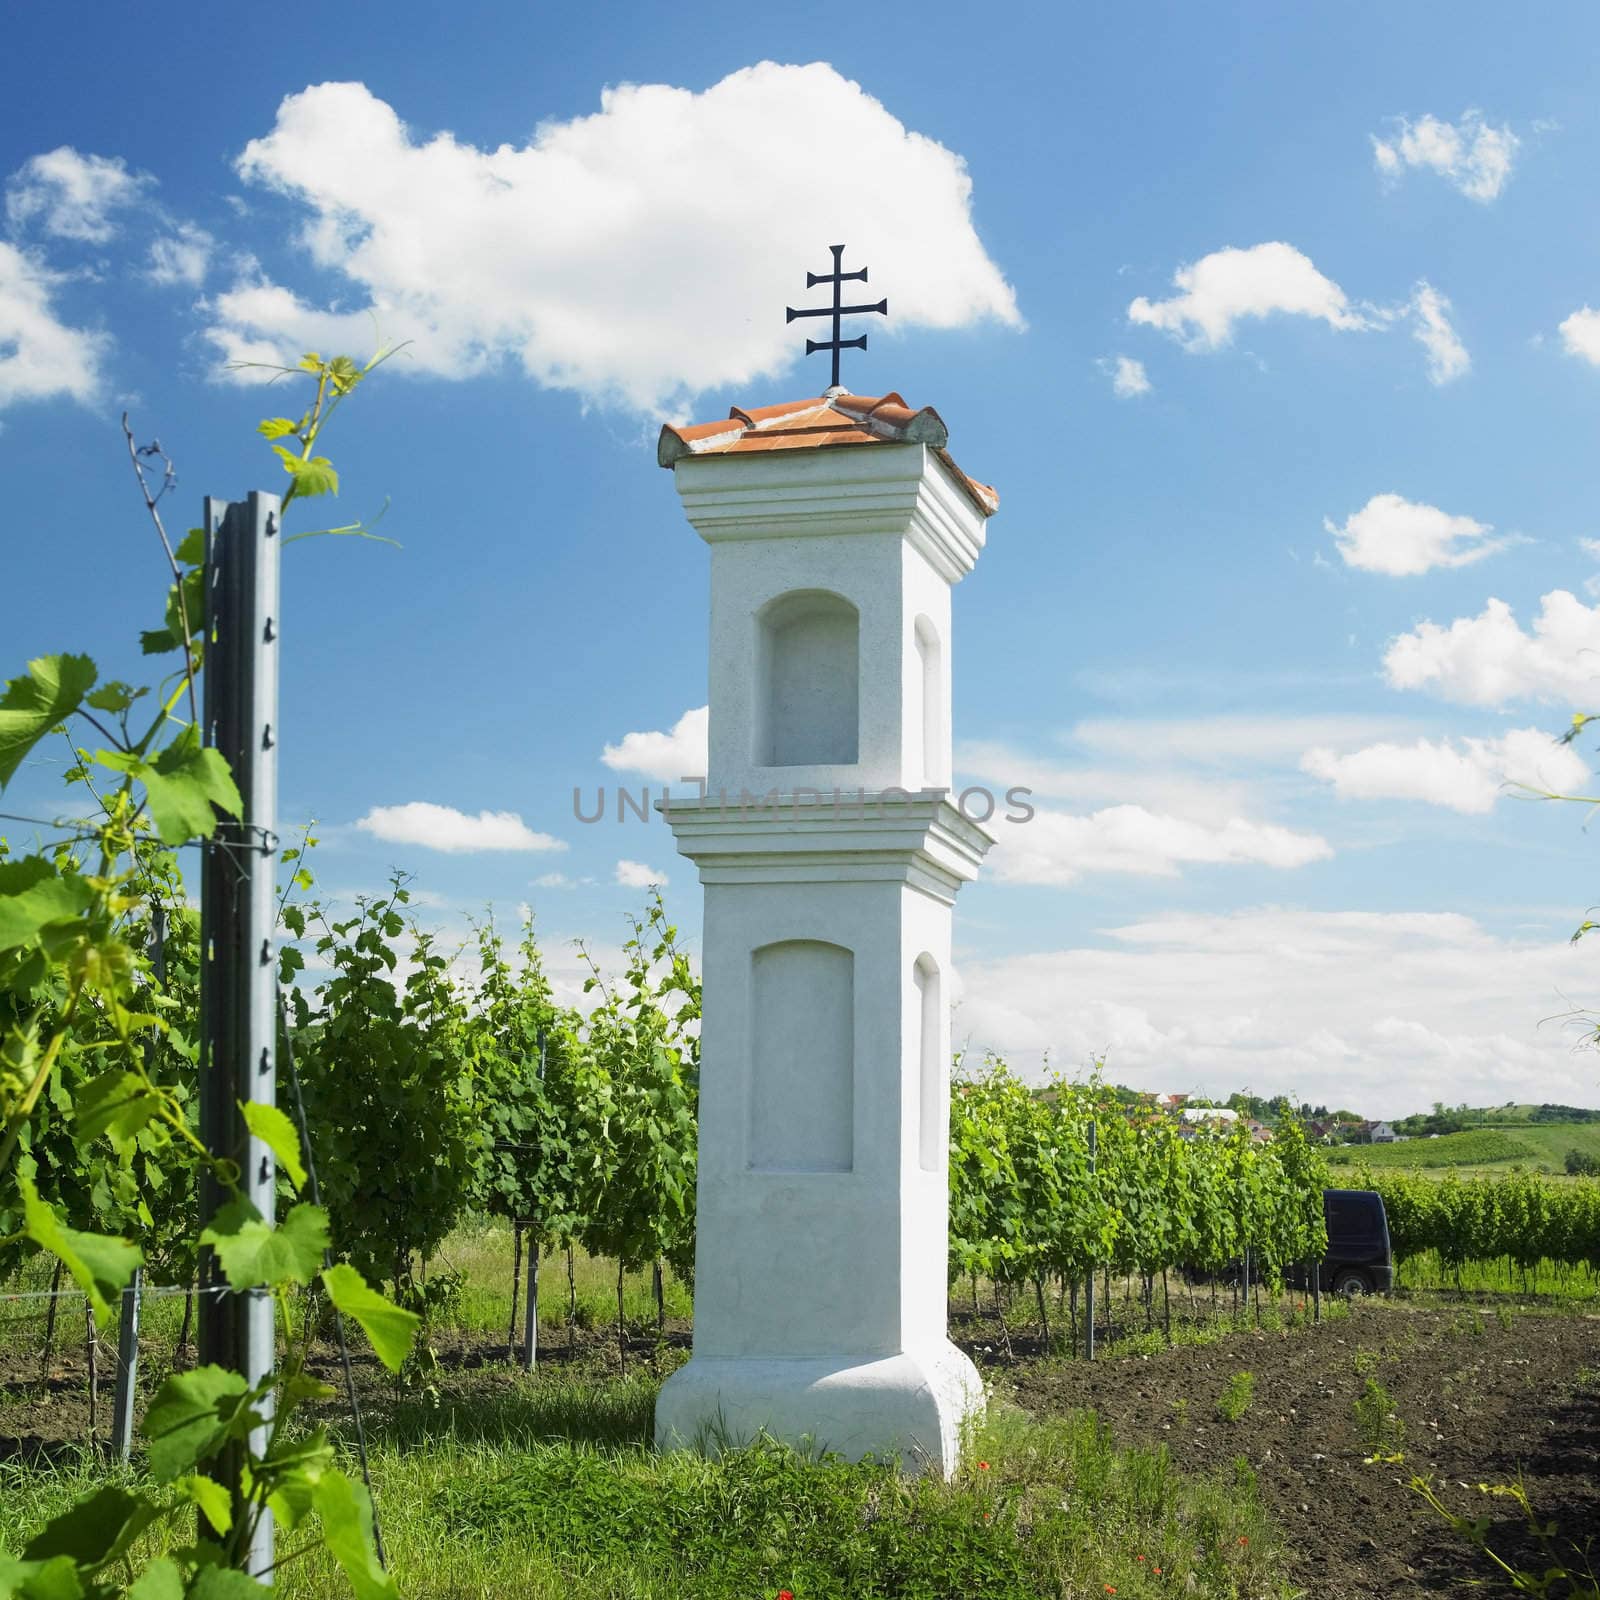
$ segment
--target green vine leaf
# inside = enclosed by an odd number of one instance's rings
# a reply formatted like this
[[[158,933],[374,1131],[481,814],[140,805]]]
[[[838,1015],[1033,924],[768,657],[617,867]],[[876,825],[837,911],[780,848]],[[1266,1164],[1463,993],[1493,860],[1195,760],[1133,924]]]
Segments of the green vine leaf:
[[[60,873],[54,864],[39,856],[29,856],[16,861],[0,861],[0,951],[31,946],[46,927],[76,920],[93,903],[93,889],[80,875]]]
[[[134,1494],[115,1486],[104,1486],[51,1521],[24,1549],[24,1559],[44,1561],[57,1556],[68,1556],[82,1566],[94,1568],[120,1556],[157,1517],[160,1511],[146,1496]]]
[[[212,1455],[227,1438],[242,1436],[263,1420],[251,1406],[251,1393],[244,1375],[210,1364],[168,1377],[149,1404],[142,1430],[148,1442],[147,1459],[151,1474],[163,1482],[172,1482]]]
[[[328,1215],[321,1207],[302,1202],[292,1207],[277,1228],[269,1224],[250,1201],[240,1197],[221,1208],[212,1222],[200,1235],[200,1242],[213,1248],[231,1287],[239,1289],[312,1281],[329,1244]]]
[[[113,1069],[102,1074],[78,1090],[73,1102],[75,1132],[80,1142],[89,1142],[104,1134],[109,1136],[119,1155],[128,1153],[134,1146],[136,1136],[158,1112],[162,1103],[160,1094],[134,1073]]]
[[[260,1596],[273,1594],[272,1588],[236,1568],[215,1566],[208,1566],[201,1569],[188,1590],[187,1600],[259,1600]]]
[[[223,1485],[203,1474],[180,1476],[173,1485],[181,1497],[197,1506],[207,1522],[218,1536],[226,1536],[233,1525],[232,1502],[230,1493]]]
[[[125,1240],[73,1230],[62,1223],[53,1208],[40,1198],[32,1180],[20,1171],[16,1178],[24,1203],[24,1232],[27,1237],[60,1260],[87,1297],[98,1318],[105,1320],[110,1314],[112,1300],[130,1280],[135,1269],[143,1263],[143,1251]]]
[[[358,1600],[398,1600],[398,1590],[394,1580],[378,1563],[373,1536],[373,1517],[370,1497],[364,1486],[353,1482],[338,1470],[329,1470],[317,1481],[313,1502],[322,1522],[326,1545],[346,1576]]]
[[[344,1263],[323,1271],[322,1281],[334,1306],[342,1313],[353,1318],[364,1330],[380,1359],[391,1372],[398,1372],[410,1350],[421,1319],[414,1313],[401,1309],[372,1289],[355,1269]]]
[[[240,1106],[245,1122],[251,1133],[269,1147],[280,1167],[286,1172],[297,1191],[305,1185],[307,1175],[303,1162],[299,1135],[291,1119],[276,1106],[258,1102],[246,1102]]]
[[[180,1569],[170,1557],[162,1556],[151,1562],[127,1592],[127,1600],[183,1600],[183,1582]]]
[[[292,493],[297,497],[313,497],[328,493],[338,494],[339,477],[329,458],[322,456],[302,458],[284,446],[275,444],[274,449],[284,468],[293,478]]]
[[[0,1600],[82,1600],[85,1594],[75,1562],[69,1556],[58,1556],[42,1562],[13,1560],[0,1555]]]
[[[8,783],[26,755],[48,732],[76,711],[95,683],[98,672],[92,659],[85,655],[64,654],[40,657],[28,663],[26,675],[10,680],[0,700],[0,789]]]
[[[128,774],[144,784],[150,813],[160,839],[169,844],[181,844],[195,837],[210,837],[217,825],[217,809],[238,818],[244,806],[226,760],[218,750],[200,745],[198,730],[190,724],[152,763],[125,752],[99,751],[94,758],[99,765]]]

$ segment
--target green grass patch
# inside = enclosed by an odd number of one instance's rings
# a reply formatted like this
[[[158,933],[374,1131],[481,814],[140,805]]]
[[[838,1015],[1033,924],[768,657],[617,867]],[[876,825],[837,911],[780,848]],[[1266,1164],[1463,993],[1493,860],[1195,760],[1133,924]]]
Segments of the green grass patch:
[[[1589,1264],[1543,1261],[1526,1270],[1507,1260],[1478,1260],[1462,1263],[1459,1269],[1445,1264],[1435,1250],[1415,1252],[1396,1259],[1396,1287],[1410,1291],[1444,1290],[1490,1294],[1536,1294],[1582,1303],[1600,1299],[1600,1274]]]
[[[373,1444],[373,1471],[385,1541],[404,1596],[417,1600],[770,1600],[785,1588],[798,1600],[927,1600],[931,1596],[982,1596],[986,1600],[1048,1600],[1115,1590],[1121,1597],[1258,1595],[1281,1590],[1281,1548],[1262,1511],[1254,1476],[1243,1458],[1206,1477],[1180,1473],[1165,1450],[1119,1450],[1092,1412],[1036,1421],[998,1402],[975,1437],[956,1481],[904,1477],[890,1465],[815,1459],[763,1440],[710,1461],[685,1452],[657,1455],[643,1439],[654,1389],[632,1382],[601,1388],[552,1385],[520,1410],[486,1406],[396,1418]],[[46,1520],[107,1473],[81,1459],[52,1469],[0,1467],[0,1549],[16,1549]],[[277,1590],[288,1600],[330,1600],[349,1591],[320,1553],[286,1565]]]
[[[1253,1373],[1247,1370],[1235,1373],[1229,1379],[1216,1403],[1216,1413],[1220,1420],[1230,1423],[1240,1421],[1253,1401],[1256,1381]]]

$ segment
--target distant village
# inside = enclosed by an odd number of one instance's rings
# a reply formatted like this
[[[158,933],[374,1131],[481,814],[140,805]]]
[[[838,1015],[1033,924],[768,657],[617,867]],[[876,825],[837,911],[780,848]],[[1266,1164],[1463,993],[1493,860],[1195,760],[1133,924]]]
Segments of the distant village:
[[[1292,1112],[1299,1116],[1307,1138],[1325,1144],[1370,1144],[1399,1142],[1411,1136],[1398,1132],[1389,1122],[1368,1120],[1346,1112],[1329,1112],[1324,1108],[1316,1108],[1317,1113],[1307,1114],[1307,1107],[1293,1108],[1285,1103],[1277,1115]],[[1254,1141],[1265,1142],[1274,1136],[1274,1124],[1233,1106],[1220,1106],[1194,1102],[1189,1094],[1173,1093],[1142,1096],[1156,1111],[1177,1118],[1184,1129],[1191,1131],[1206,1125],[1230,1128],[1241,1121]]]

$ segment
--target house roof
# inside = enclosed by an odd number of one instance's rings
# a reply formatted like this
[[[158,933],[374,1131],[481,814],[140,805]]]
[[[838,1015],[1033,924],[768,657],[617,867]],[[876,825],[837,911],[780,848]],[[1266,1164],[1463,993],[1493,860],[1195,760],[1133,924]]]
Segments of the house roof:
[[[732,408],[727,419],[683,426],[663,425],[658,444],[658,463],[670,468],[686,457],[883,444],[925,444],[935,453],[985,518],[998,510],[998,491],[965,475],[947,452],[948,429],[934,408],[912,409],[897,392],[878,397],[859,397],[837,388],[819,397],[754,408]]]

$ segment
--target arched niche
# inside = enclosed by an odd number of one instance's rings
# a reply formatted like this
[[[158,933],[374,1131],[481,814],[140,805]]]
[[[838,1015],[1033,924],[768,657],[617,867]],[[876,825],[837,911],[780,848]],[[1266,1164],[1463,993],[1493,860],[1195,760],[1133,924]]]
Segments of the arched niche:
[[[849,1172],[853,1166],[854,1098],[854,955],[850,949],[822,941],[794,940],[761,946],[752,953],[752,1019],[748,1165],[755,1170],[798,1172]]]
[[[859,612],[848,600],[827,590],[792,591],[769,602],[759,614],[757,706],[754,759],[757,765],[776,767],[856,763],[859,758]]]
[[[920,779],[925,787],[939,787],[948,783],[947,712],[944,700],[944,677],[941,641],[935,624],[925,615],[918,614],[914,623],[914,640],[917,659],[916,686],[916,716],[908,732],[912,738],[920,738]]]
[[[947,1113],[942,1038],[942,987],[939,969],[932,956],[924,952],[914,962],[913,979],[918,1000],[918,1094],[919,1164],[924,1171],[937,1172],[946,1159],[945,1148]]]

